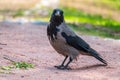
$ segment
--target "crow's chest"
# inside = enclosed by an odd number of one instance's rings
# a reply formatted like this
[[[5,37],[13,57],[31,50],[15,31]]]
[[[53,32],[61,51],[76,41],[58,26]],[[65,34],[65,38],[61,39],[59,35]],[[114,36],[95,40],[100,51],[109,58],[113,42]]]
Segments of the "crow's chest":
[[[59,31],[59,29],[50,27],[47,28],[47,33],[49,40],[55,41],[53,40],[57,39],[57,34]]]
[[[68,56],[68,46],[65,41],[65,40],[61,35],[60,31],[59,30],[55,36],[55,34],[51,35],[48,36],[50,43],[55,50],[59,53],[66,56],[67,54]]]
[[[64,55],[64,56],[68,55],[68,50],[69,52],[68,48],[69,48],[67,44],[61,39],[60,40],[60,36],[59,38],[55,39],[55,41],[51,41],[50,39],[50,43],[55,50],[60,54]]]

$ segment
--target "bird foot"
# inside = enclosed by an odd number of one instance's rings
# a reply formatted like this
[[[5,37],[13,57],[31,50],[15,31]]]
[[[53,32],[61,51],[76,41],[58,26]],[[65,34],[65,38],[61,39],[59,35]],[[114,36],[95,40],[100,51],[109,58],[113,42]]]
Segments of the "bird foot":
[[[70,67],[59,65],[61,66],[55,66],[55,68],[62,70],[71,70],[71,68]]]

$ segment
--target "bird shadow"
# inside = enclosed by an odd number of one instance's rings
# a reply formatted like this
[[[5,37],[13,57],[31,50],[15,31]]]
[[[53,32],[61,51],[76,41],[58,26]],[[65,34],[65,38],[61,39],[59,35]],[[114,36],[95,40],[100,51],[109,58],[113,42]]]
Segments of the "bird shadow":
[[[107,65],[101,64],[94,64],[96,65],[85,66],[78,68],[71,69],[75,71],[76,70],[85,70],[94,69],[100,67],[105,67]]]
[[[94,65],[85,66],[78,68],[72,68],[69,70],[60,70],[63,71],[71,71],[69,72],[73,71],[71,72],[76,71],[81,71],[86,70],[95,69],[101,67],[106,67],[106,65],[102,64],[96,64]],[[47,69],[52,70],[58,70],[58,69],[47,67]]]

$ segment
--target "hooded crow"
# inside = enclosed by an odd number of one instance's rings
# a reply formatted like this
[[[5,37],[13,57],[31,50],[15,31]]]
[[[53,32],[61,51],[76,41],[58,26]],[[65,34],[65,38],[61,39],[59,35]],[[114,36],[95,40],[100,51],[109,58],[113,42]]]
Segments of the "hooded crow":
[[[77,35],[75,35],[77,34],[73,32],[65,22],[64,18],[63,11],[59,9],[54,9],[50,19],[50,22],[47,27],[47,34],[49,41],[52,46],[58,53],[63,55],[64,57],[65,55],[65,58],[62,63],[61,65],[57,66],[55,66],[56,68],[61,69],[69,69],[68,66],[73,60],[74,59],[76,59],[79,54],[91,56],[95,57],[97,59],[106,65],[107,65],[107,62],[103,59],[102,58],[98,52],[90,47],[90,45]],[[69,59],[69,60],[65,65],[65,61],[67,60],[68,57]]]

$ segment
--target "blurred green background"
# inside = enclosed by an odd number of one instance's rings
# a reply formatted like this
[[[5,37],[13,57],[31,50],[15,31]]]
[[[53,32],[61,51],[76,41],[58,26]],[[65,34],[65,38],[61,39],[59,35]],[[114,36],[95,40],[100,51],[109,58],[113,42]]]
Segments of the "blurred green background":
[[[0,11],[0,20],[3,21],[7,21],[9,20],[14,21],[19,19],[20,20],[28,22],[35,21],[48,22],[53,9],[56,8],[58,8],[63,9],[65,17],[66,22],[76,31],[80,33],[88,35],[92,35],[104,37],[118,39],[120,39],[120,4],[119,0],[28,0],[0,0],[0,6],[1,4]]]

